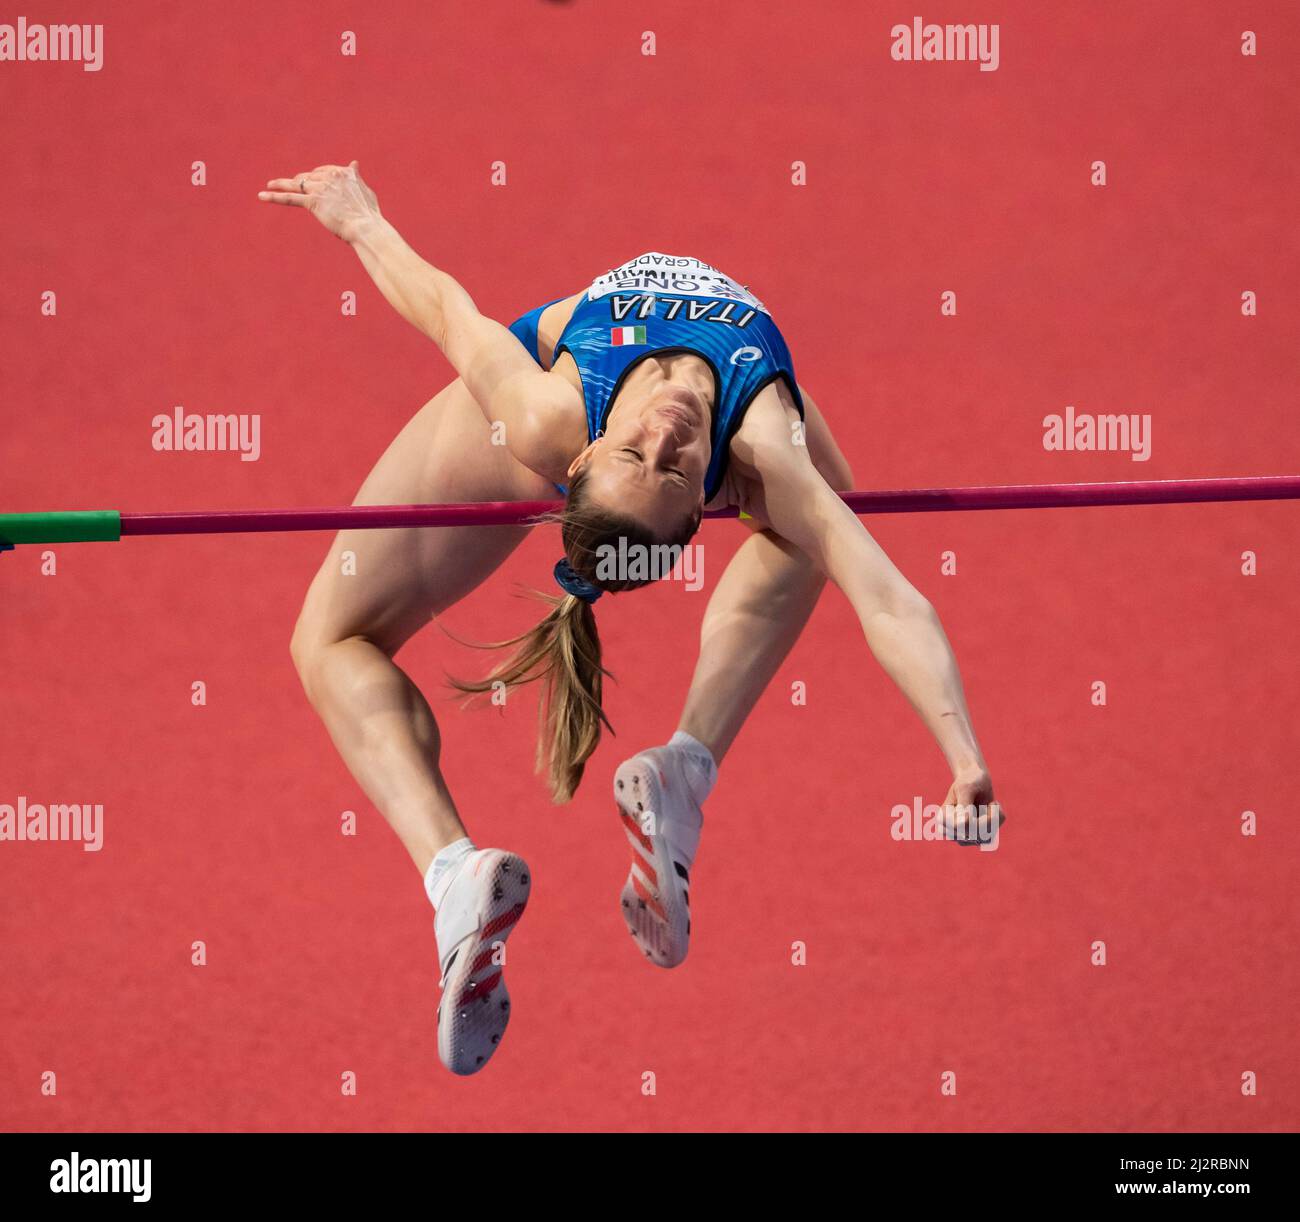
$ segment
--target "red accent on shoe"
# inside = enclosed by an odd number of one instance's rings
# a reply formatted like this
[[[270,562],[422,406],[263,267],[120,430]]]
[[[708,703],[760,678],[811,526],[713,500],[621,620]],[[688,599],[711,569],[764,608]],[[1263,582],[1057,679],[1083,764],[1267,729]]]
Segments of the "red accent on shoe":
[[[483,927],[480,937],[486,938],[501,932],[516,923],[525,909],[525,904],[518,903],[509,911],[503,914]]]
[[[652,855],[654,851],[652,843],[642,830],[636,820],[620,807],[619,812],[630,835]]]
[[[457,1006],[464,1006],[472,1002],[486,997],[491,994],[500,982],[502,974],[499,970],[475,985],[472,981],[462,992]]]
[[[667,920],[667,915],[664,909],[642,882],[634,870],[630,877],[636,892],[652,911],[662,920]]]

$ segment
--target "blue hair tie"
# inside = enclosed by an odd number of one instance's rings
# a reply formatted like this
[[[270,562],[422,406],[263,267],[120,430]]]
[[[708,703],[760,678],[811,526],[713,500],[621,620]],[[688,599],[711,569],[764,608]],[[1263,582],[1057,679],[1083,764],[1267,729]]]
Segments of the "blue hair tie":
[[[598,600],[604,592],[580,576],[569,563],[566,557],[562,557],[554,566],[554,576],[556,581],[565,592],[591,604]]]

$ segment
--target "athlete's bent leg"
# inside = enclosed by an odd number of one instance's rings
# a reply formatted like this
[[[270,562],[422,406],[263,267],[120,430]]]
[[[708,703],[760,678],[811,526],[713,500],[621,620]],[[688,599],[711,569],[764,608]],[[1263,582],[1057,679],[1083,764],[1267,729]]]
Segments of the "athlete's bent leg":
[[[825,583],[825,577],[800,550],[766,530],[754,533],[737,551],[710,599],[701,628],[701,649],[678,729],[706,745],[716,764],[721,762],[743,724],[806,625]]]
[[[676,734],[667,744],[636,754],[615,773],[615,796],[632,852],[632,866],[619,902],[636,945],[651,962],[670,968],[686,956],[690,931],[689,878],[702,827],[702,805],[716,782],[717,766],[807,622],[826,580],[806,555],[769,531],[757,531],[739,547],[710,599],[702,626],[700,655]],[[806,442],[817,470],[837,491],[853,487],[853,475],[815,403],[805,389]]]
[[[480,584],[528,534],[525,527],[342,531],[309,589],[290,647],[307,693],[352,774],[401,839],[420,872],[434,909],[443,999],[439,1009],[438,1051],[444,1063],[456,1073],[474,1073],[495,1053],[509,1018],[509,998],[497,959],[498,949],[522,914],[532,885],[525,862],[499,849],[477,850],[468,838],[440,769],[440,738],[433,711],[393,657],[416,631]],[[367,479],[356,501],[360,504],[542,499],[550,487],[491,443],[485,418],[459,380],[424,407],[398,436]]]
[[[716,781],[717,765],[806,623],[824,585],[824,576],[800,551],[768,532],[759,532],[747,539],[728,565],[706,609],[701,635],[701,651],[678,731],[667,745],[640,752],[622,764],[615,773],[615,796],[632,854],[632,864],[620,898],[621,911],[638,948],[651,963],[672,968],[686,958],[691,930],[689,899],[690,875],[702,827],[702,805]]]
[[[465,527],[433,529],[351,530],[339,533],[311,586],[292,638],[291,652],[308,695],[350,771],[399,836],[422,875],[440,848],[464,835],[464,828],[439,768],[440,736],[428,702],[393,659],[399,648],[434,616],[464,597],[492,573],[528,533],[525,527]],[[523,499],[540,491],[503,449],[489,445],[485,420],[461,382],[455,382],[428,403],[400,433],[368,477],[354,503],[367,504]]]

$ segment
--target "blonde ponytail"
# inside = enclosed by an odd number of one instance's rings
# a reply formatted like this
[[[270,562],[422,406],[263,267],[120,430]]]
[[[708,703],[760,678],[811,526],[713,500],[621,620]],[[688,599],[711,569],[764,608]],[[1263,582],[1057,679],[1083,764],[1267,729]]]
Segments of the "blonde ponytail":
[[[699,526],[699,514],[692,515],[669,540],[659,540],[633,519],[591,503],[585,491],[585,473],[580,470],[571,480],[564,510],[538,519],[560,523],[566,556],[556,567],[556,577],[567,591],[562,597],[535,593],[551,610],[534,628],[510,640],[479,646],[488,649],[514,648],[513,654],[481,681],[464,681],[449,677],[452,687],[467,694],[487,693],[503,682],[509,688],[535,681],[541,682],[537,771],[545,770],[555,803],[565,803],[573,797],[588,761],[599,743],[603,726],[614,732],[602,708],[603,679],[609,674],[602,666],[601,649],[592,603],[604,593],[619,593],[648,584],[648,579],[601,578],[597,561],[604,549],[626,547],[685,546]],[[582,598],[569,590],[584,591]]]
[[[552,609],[535,627],[518,637],[484,646],[492,649],[517,647],[513,655],[493,670],[485,679],[476,681],[449,680],[456,689],[469,694],[486,693],[502,682],[509,688],[535,681],[541,681],[540,710],[541,723],[537,749],[537,771],[545,770],[554,802],[563,804],[572,798],[583,776],[586,762],[599,744],[602,724],[613,732],[601,706],[604,672],[594,614],[590,604],[570,593],[561,597],[538,594]]]

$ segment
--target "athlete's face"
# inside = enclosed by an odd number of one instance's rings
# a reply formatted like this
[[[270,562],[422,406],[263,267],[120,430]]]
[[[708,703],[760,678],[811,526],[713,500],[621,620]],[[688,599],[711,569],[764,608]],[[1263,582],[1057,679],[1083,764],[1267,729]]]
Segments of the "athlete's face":
[[[632,515],[656,535],[669,536],[704,504],[704,482],[711,454],[708,407],[697,391],[678,385],[661,383],[629,400],[625,389],[607,420],[605,433],[574,459],[569,475],[585,465],[588,496],[598,504]]]

